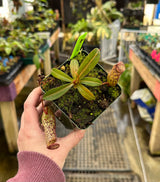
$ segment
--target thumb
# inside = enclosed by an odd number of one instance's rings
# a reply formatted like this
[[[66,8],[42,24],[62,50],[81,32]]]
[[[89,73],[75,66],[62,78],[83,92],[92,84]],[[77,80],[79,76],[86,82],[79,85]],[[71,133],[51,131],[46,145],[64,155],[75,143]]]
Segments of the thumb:
[[[85,132],[85,130],[76,130],[72,132],[68,135],[62,138],[58,138],[57,143],[61,144],[59,145],[61,146],[57,149],[53,151],[52,150],[52,154],[53,156],[51,158],[61,167],[59,168],[63,168],[64,163],[67,156],[71,149],[77,145],[84,136]],[[54,155],[53,154],[54,152]]]
[[[86,130],[75,130],[63,138],[64,143],[68,145],[64,146],[67,148],[65,149],[69,151],[68,152],[79,143],[82,138],[84,137],[85,131]]]

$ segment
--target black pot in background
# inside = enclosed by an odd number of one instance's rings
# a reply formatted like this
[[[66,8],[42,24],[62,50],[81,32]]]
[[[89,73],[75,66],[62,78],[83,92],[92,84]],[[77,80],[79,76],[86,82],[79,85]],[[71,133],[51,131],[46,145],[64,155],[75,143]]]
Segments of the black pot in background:
[[[99,48],[101,46],[97,45],[91,45],[84,43],[82,47],[83,49],[89,53],[90,52],[95,48]]]
[[[0,75],[0,85],[9,85],[14,79],[21,69],[23,65],[23,63],[19,58],[18,62],[14,63],[8,71],[8,72],[5,73]]]

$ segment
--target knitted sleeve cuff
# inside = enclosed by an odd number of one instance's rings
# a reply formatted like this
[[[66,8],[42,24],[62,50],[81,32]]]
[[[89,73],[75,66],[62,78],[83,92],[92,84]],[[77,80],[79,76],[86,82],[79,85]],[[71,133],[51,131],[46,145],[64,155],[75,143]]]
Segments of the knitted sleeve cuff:
[[[8,182],[65,182],[65,177],[63,172],[56,163],[46,156],[42,154],[36,152],[32,152],[24,151],[18,153],[18,161],[19,167],[17,175],[13,178],[7,181]]]

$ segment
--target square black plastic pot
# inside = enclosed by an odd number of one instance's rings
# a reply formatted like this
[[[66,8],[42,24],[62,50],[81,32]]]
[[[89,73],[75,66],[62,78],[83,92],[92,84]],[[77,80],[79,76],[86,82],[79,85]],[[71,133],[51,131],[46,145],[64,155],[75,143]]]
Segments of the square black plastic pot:
[[[121,93],[121,89],[119,85],[118,84],[114,87],[109,87],[106,85],[100,86],[96,92],[100,93],[102,95],[98,95],[99,100],[91,101],[89,101],[82,97],[77,90],[77,89],[73,88],[73,89],[68,91],[65,95],[58,99],[52,102],[51,106],[52,106],[54,112],[57,119],[68,129],[75,129],[73,128],[85,129],[92,125],[101,114],[119,97]],[[103,68],[101,65],[97,64],[95,68],[94,68],[97,73],[98,71],[98,74],[103,74],[103,77],[107,78],[107,73]],[[41,86],[43,91],[45,92],[49,89],[54,88],[49,86],[48,85],[47,89],[44,88],[42,82],[43,84],[43,80],[42,79]],[[66,60],[59,68],[59,69],[67,65],[69,65],[70,61],[71,60]],[[53,77],[52,75],[47,75],[49,76],[45,77],[45,82],[48,78],[48,81],[51,81]],[[88,87],[94,94],[94,88]],[[73,102],[76,97],[78,101]],[[70,107],[70,106],[72,105],[71,110],[67,108]],[[77,104],[77,103],[81,102],[83,103]],[[67,109],[70,111],[66,112]],[[111,92],[113,89],[113,93]]]

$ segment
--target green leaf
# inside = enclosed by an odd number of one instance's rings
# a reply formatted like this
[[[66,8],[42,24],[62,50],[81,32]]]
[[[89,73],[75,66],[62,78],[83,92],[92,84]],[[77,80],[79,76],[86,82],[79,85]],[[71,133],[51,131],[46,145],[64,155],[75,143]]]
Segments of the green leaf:
[[[63,81],[70,82],[74,81],[73,80],[71,77],[62,71],[58,69],[54,68],[51,70],[52,77],[53,75],[54,77]]]
[[[111,1],[109,1],[103,4],[103,8],[107,10],[111,10],[111,9],[114,5],[115,2]]]
[[[23,45],[21,45],[23,44],[17,41],[13,41],[12,44],[12,46],[16,46],[22,50],[24,49]]]
[[[87,88],[81,84],[79,84],[78,83],[77,88],[79,92],[85,99],[90,100],[95,100],[95,97],[93,93]]]
[[[102,85],[102,81],[100,79],[96,78],[88,77],[83,78],[80,82],[82,84],[84,84],[90,86],[98,86]]]
[[[79,79],[81,79],[87,75],[96,65],[98,62],[100,58],[100,52],[98,48],[96,48],[92,50],[85,58],[81,64],[78,71]]]
[[[46,100],[55,100],[59,98],[67,92],[73,85],[73,83],[68,83],[66,84],[65,84],[59,87],[53,88],[48,91],[43,95],[43,99]]]
[[[40,67],[39,55],[37,54],[36,53],[33,57],[33,62],[36,66],[37,69],[41,68]]]
[[[80,35],[73,50],[72,54],[70,58],[71,59],[72,59],[76,56],[77,56],[82,46],[84,41],[87,34],[87,32],[83,33],[85,34]]]
[[[12,49],[11,47],[6,47],[5,50],[6,54],[9,55],[11,53]]]
[[[79,66],[79,64],[77,60],[76,59],[72,59],[70,63],[70,71],[73,78],[76,78],[78,72]]]

